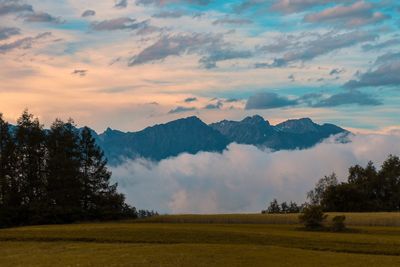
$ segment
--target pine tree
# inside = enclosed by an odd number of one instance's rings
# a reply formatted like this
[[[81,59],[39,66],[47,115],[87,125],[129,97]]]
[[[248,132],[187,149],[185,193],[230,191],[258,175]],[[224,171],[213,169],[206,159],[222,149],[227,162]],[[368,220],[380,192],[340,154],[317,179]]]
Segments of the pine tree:
[[[82,212],[80,201],[82,194],[82,186],[80,178],[80,160],[79,135],[72,120],[65,123],[60,120],[56,120],[52,125],[47,137],[47,147],[48,155],[47,160],[48,198],[49,212],[48,216],[52,216],[48,219],[54,222],[70,222],[81,218]]]
[[[83,190],[82,201],[85,212],[95,217],[112,217],[119,216],[121,214],[124,207],[124,196],[116,192],[117,184],[110,185],[111,172],[106,169],[107,162],[102,151],[93,137],[91,131],[88,127],[84,127],[81,131],[80,139],[81,167]]]
[[[0,115],[0,227],[3,226],[11,225],[13,220],[12,215],[13,199],[13,195],[15,192],[15,188],[17,184],[15,180],[15,148],[14,141],[10,132],[10,127],[8,123],[4,121],[1,112]]]
[[[17,126],[15,135],[16,149],[16,177],[19,189],[15,188],[19,194],[15,201],[19,201],[21,206],[19,213],[21,222],[26,220],[30,221],[35,219],[31,217],[39,213],[41,209],[40,205],[45,197],[45,159],[45,136],[42,125],[40,124],[38,118],[34,119],[32,114],[25,110],[17,122]]]
[[[44,130],[38,119],[34,118],[27,110],[18,119],[16,128],[11,127],[0,114],[0,227],[30,224],[66,223],[84,219],[102,220],[107,219],[133,218],[137,217],[136,209],[126,204],[124,195],[117,192],[117,184],[110,184],[111,173],[106,169],[107,162],[101,149],[96,143],[89,128],[83,128],[80,132],[72,120],[65,122],[57,120],[53,123],[50,130]]]

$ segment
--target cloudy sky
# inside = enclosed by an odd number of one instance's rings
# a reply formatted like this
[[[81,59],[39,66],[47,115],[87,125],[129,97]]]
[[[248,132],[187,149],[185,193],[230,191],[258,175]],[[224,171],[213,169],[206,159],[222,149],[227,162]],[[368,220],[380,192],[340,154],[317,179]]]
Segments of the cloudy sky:
[[[399,125],[400,87],[400,4],[394,0],[239,0],[233,1],[203,0],[0,0],[0,110],[9,121],[14,122],[24,108],[28,108],[47,125],[56,117],[64,118],[73,117],[79,125],[88,125],[101,132],[108,126],[123,130],[137,130],[150,125],[196,114],[208,123],[224,119],[241,119],[247,115],[260,114],[273,123],[289,118],[310,117],[319,122],[330,122],[359,131],[377,131]]]
[[[140,0],[0,0],[0,111],[12,124],[26,107],[47,126],[56,118],[74,118],[78,125],[87,125],[102,133],[106,127],[128,131],[139,130],[147,126],[194,115],[209,123],[225,119],[239,120],[258,113],[273,124],[289,118],[311,117],[314,121],[335,123],[356,133],[351,143],[337,144],[329,140],[308,150],[271,152],[249,146],[233,144],[222,154],[213,153],[185,154],[156,163],[138,159],[112,168],[114,181],[118,182],[120,190],[125,193],[129,202],[139,207],[174,213],[259,212],[271,199],[304,201],[306,193],[320,177],[335,171],[343,181],[349,166],[355,164],[365,165],[371,159],[379,166],[389,153],[399,154],[400,130],[400,3],[395,0]]]

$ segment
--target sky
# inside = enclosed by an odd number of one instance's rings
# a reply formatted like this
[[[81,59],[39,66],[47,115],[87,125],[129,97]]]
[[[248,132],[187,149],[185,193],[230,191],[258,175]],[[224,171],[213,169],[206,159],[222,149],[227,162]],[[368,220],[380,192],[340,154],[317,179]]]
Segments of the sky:
[[[57,118],[64,119],[73,118],[79,126],[86,125],[101,133],[108,127],[124,131],[136,131],[152,125],[194,115],[209,123],[225,119],[240,120],[247,116],[258,114],[275,124],[288,119],[308,117],[319,123],[334,123],[355,133],[350,143],[338,144],[331,139],[306,150],[272,152],[251,146],[232,144],[222,153],[201,152],[196,155],[183,154],[160,162],[151,162],[143,159],[129,160],[118,166],[110,166],[113,181],[118,182],[120,191],[125,194],[129,203],[138,207],[172,213],[210,213],[259,212],[271,200],[304,202],[306,193],[322,177],[336,171],[340,180],[345,180],[348,167],[355,164],[365,165],[371,159],[379,166],[390,153],[400,155],[400,127],[400,2],[392,0],[158,0],[0,0],[0,111],[9,122],[14,123],[26,107],[47,127]]]
[[[225,119],[239,120],[249,115],[259,114],[274,124],[290,118],[310,117],[317,122],[331,122],[356,132],[379,132],[398,126],[400,122],[398,112],[400,105],[400,4],[394,0],[237,0],[233,1],[201,0],[0,0],[0,110],[10,122],[14,122],[26,107],[47,126],[56,118],[67,119],[71,116],[78,125],[87,125],[100,132],[109,127],[126,131],[135,131],[154,124],[194,115],[209,123]]]

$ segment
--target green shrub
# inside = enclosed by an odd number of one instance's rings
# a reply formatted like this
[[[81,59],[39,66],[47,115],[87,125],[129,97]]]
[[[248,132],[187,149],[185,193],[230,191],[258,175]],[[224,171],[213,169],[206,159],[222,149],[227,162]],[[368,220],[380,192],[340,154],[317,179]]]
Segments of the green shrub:
[[[302,213],[299,217],[300,222],[308,229],[318,229],[323,227],[323,223],[326,219],[328,216],[324,214],[321,206],[317,205],[310,205],[304,208]]]
[[[346,229],[345,222],[346,217],[343,215],[341,216],[335,216],[332,220],[332,230],[336,232],[340,232],[345,230]]]

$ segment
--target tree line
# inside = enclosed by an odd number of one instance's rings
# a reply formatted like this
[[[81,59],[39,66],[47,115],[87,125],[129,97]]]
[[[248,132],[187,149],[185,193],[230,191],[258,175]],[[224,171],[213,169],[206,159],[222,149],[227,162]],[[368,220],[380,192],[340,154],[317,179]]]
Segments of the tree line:
[[[58,119],[53,122],[50,129],[46,130],[36,117],[25,110],[14,127],[4,120],[0,113],[0,227],[34,224],[68,223],[80,220],[101,220],[131,218],[154,215],[154,212],[140,211],[139,215],[135,208],[126,204],[124,195],[117,192],[117,185],[110,182],[111,172],[106,169],[107,162],[102,151],[93,137],[90,129],[86,127],[79,130],[71,119],[66,122]]]
[[[325,212],[383,212],[400,211],[400,158],[390,154],[379,169],[379,171],[371,161],[364,167],[357,165],[349,167],[347,179],[340,183],[335,173],[322,178],[316,183],[315,188],[307,194],[308,203],[299,206],[301,212],[307,205],[318,206]],[[275,200],[270,203],[268,209],[262,213],[283,213],[282,207]]]

